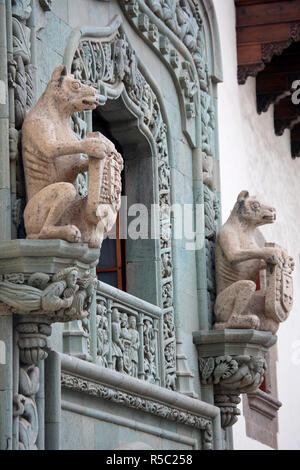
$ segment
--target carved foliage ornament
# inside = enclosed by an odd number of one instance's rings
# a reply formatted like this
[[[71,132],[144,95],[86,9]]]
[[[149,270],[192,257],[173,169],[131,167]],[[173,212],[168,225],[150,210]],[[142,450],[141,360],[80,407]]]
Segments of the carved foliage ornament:
[[[271,318],[276,322],[282,322],[286,320],[293,306],[293,281],[292,274],[294,267],[294,262],[291,257],[286,257],[274,266],[275,265],[268,265],[266,274],[267,278],[267,287],[265,297],[265,313],[267,317]],[[274,244],[267,244],[267,246],[274,246]]]
[[[266,363],[265,359],[261,357],[241,356],[224,356],[204,358],[199,357],[199,363],[200,377],[202,384],[214,384],[214,404],[220,408],[221,414],[221,424],[224,429],[236,423],[241,411],[236,407],[240,402],[239,394],[256,391],[263,381],[266,368]]]
[[[143,1],[135,0],[120,0],[120,4],[129,20],[149,44],[156,49],[164,61],[170,66],[175,78],[182,90],[182,97],[185,104],[185,114],[188,119],[194,118],[199,112],[199,87],[203,90],[207,91],[209,87],[209,77],[203,24],[198,6],[187,0],[166,1],[152,0]],[[177,47],[179,43],[187,48],[187,53],[182,57],[182,49]],[[174,41],[173,34],[177,37],[179,41]],[[153,21],[153,12],[157,19]],[[171,34],[166,33],[166,26]]]
[[[36,365],[23,366],[19,370],[19,393],[14,395],[13,404],[13,413],[15,418],[18,418],[18,431],[19,437],[18,450],[37,450],[37,446],[36,443],[39,429],[37,405],[35,398],[39,388],[39,369]]]
[[[0,282],[0,301],[8,306],[11,311],[23,315],[43,315],[52,322],[61,322],[84,318],[88,316],[88,311],[91,304],[96,279],[90,275],[80,278],[76,267],[69,267],[53,275],[52,278],[48,275],[43,273],[36,273],[29,276],[26,282],[23,274],[17,274],[5,275]]]
[[[256,390],[260,385],[262,383],[266,367],[266,363],[264,359],[259,357],[241,356],[222,356],[214,358],[212,357],[206,359],[202,358],[199,358],[199,367],[202,384],[209,384],[219,385],[219,388],[228,392],[232,392],[237,394],[250,392]]]
[[[203,431],[203,443],[204,449],[211,449],[212,447],[213,434],[211,421],[202,417],[181,410],[174,407],[166,406],[152,400],[142,398],[131,393],[119,391],[97,383],[77,377],[62,373],[61,378],[62,387],[81,392],[120,404],[155,415],[167,420],[173,421],[194,427]]]

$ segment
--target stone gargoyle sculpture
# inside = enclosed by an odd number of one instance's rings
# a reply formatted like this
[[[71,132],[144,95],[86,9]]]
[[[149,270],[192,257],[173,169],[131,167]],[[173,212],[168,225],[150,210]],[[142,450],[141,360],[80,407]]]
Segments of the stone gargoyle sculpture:
[[[54,71],[44,93],[26,117],[22,129],[22,151],[28,203],[24,212],[25,227],[28,239],[61,239],[72,243],[83,242],[94,248],[100,248],[104,236],[114,225],[121,202],[121,173],[124,161],[112,142],[98,132],[88,133],[86,138],[79,140],[72,131],[70,124],[70,118],[73,113],[85,110],[94,110],[99,104],[96,90],[90,86],[84,85],[72,75],[68,74],[65,66],[59,66]],[[88,195],[84,197],[77,196],[74,182],[78,173],[89,172]],[[87,154],[89,158],[84,158],[81,154]]]
[[[259,246],[255,235],[257,227],[275,222],[276,212],[274,208],[264,205],[254,197],[249,196],[248,191],[242,191],[239,195],[236,203],[228,219],[219,232],[216,245],[216,272],[217,294],[215,309],[215,320],[214,329],[234,328],[239,329],[247,328],[276,333],[280,322],[286,320],[293,304],[293,284],[291,275],[294,268],[294,262],[292,257],[288,256],[284,249],[271,243],[266,243],[264,247]],[[262,269],[266,269],[266,286],[257,290],[257,280]]]

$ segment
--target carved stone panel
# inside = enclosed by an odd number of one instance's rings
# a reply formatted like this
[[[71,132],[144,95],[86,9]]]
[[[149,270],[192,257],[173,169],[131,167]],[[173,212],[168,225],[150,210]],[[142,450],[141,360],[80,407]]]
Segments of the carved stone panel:
[[[162,336],[161,326],[163,321],[162,311],[151,305],[146,303],[143,311],[137,308],[135,304],[141,302],[140,300],[122,293],[124,300],[121,302],[113,298],[112,293],[109,295],[105,294],[105,287],[102,283],[98,283],[96,324],[97,328],[97,352],[96,363],[104,367],[109,368],[133,377],[139,378],[151,383],[162,385],[162,374],[164,369],[160,363],[160,355],[164,348],[164,340]],[[118,290],[110,287],[110,291],[116,292]],[[155,313],[151,310],[155,309]]]

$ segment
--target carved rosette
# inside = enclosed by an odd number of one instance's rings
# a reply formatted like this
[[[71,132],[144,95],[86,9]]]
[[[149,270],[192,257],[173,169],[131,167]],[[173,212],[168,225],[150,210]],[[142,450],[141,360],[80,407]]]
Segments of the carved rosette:
[[[168,388],[175,389],[176,355],[176,344],[174,318],[171,240],[170,195],[170,172],[167,137],[167,127],[164,122],[157,97],[137,66],[137,58],[124,33],[120,30],[116,30],[110,41],[104,40],[82,40],[79,44],[74,56],[71,67],[71,71],[77,79],[98,89],[100,94],[100,101],[104,104],[108,98],[115,98],[123,92],[124,88],[128,97],[141,112],[144,129],[151,138],[157,155],[159,172],[158,176],[159,186],[160,223],[161,273],[162,304],[165,318],[166,339],[164,346],[165,353],[166,373],[165,381]]]

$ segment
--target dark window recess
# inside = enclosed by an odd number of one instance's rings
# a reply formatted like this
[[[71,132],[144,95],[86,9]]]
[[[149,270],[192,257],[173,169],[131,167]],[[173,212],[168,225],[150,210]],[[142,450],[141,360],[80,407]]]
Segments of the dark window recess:
[[[96,269],[98,279],[101,281],[106,283],[121,290],[126,291],[126,241],[120,239],[119,232],[119,214],[115,225],[103,242],[101,249],[101,253],[98,265]],[[93,132],[99,131],[114,143],[117,150],[124,157],[122,149],[118,141],[115,140],[112,135],[110,130],[109,123],[98,114],[98,112],[93,112]],[[124,170],[122,173],[122,195],[125,195],[125,189]]]
[[[101,250],[101,254],[97,268],[97,276],[99,280],[119,289],[126,291],[126,251],[125,240],[120,240],[119,235],[119,214],[115,226],[109,234],[109,237],[104,239]]]

